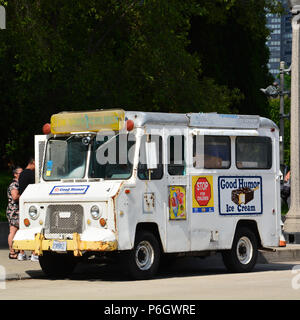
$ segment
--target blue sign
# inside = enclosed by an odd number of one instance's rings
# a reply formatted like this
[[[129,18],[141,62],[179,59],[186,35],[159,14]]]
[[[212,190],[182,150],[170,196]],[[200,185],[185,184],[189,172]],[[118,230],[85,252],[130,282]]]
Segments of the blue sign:
[[[52,195],[57,195],[78,194],[85,194],[87,191],[89,187],[89,185],[68,185],[64,186],[54,186],[49,194]]]
[[[261,214],[263,213],[263,199],[262,195],[263,189],[261,176],[218,176],[218,187],[219,209],[219,215],[238,215]]]

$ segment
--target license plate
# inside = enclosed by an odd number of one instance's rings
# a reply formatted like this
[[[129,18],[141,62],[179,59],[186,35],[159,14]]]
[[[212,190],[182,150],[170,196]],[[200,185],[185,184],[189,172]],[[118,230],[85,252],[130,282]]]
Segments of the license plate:
[[[58,241],[54,240],[52,246],[52,251],[67,251],[67,242],[65,241]]]
[[[62,218],[70,218],[71,216],[71,212],[59,212],[59,217]]]

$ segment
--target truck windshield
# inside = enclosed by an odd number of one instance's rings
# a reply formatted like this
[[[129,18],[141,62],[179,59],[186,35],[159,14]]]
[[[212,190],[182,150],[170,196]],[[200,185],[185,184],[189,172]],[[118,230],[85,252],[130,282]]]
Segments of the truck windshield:
[[[120,180],[129,179],[132,174],[133,162],[135,146],[135,138],[133,134],[120,134],[109,136],[101,134],[94,139],[92,146],[92,151],[89,172],[89,178],[100,178],[109,180],[113,179]]]
[[[47,146],[44,166],[43,175],[44,180],[50,181],[54,180],[83,178],[85,173],[88,146],[82,143],[82,137],[72,136],[67,137],[62,137],[48,140]]]

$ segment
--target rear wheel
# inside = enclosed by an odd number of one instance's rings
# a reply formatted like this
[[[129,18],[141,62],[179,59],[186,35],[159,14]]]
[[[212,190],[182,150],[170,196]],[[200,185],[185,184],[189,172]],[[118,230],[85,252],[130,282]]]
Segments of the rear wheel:
[[[242,228],[237,229],[232,246],[231,250],[226,250],[222,252],[223,261],[227,269],[231,272],[248,272],[252,270],[256,263],[257,259],[258,252],[257,245],[257,240],[256,236],[251,229],[244,227],[240,227]]]
[[[135,279],[139,280],[144,279],[149,279],[153,277],[157,271],[159,265],[160,257],[160,247],[158,241],[155,236],[151,233],[147,231],[141,231],[136,235],[136,239],[134,249],[128,253],[129,254],[125,257],[130,275]]]
[[[60,254],[53,252],[48,251],[44,251],[42,256],[39,257],[39,262],[41,267],[43,271],[48,277],[55,278],[64,278],[70,275],[73,271],[77,263],[76,259],[73,254],[73,253]]]

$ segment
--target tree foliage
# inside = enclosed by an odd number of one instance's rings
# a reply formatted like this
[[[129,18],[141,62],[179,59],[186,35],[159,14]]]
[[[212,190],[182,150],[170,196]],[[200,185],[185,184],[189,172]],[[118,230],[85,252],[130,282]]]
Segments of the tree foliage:
[[[33,151],[33,135],[41,133],[41,126],[50,119],[51,114],[71,110],[90,110],[98,108],[123,108],[127,110],[140,110],[170,112],[233,112],[265,114],[267,102],[258,90],[270,81],[266,65],[268,57],[265,41],[267,34],[264,15],[267,8],[274,10],[272,0],[213,0],[162,1],[158,0],[77,0],[12,0],[0,2],[7,7],[7,29],[0,32],[0,81],[1,93],[0,97],[1,113],[5,115],[0,128],[1,139],[0,150],[2,162],[10,160],[17,162],[24,161]]]
[[[223,1],[212,1],[198,0],[200,6],[206,9],[207,14],[194,17],[192,21],[191,38],[191,49],[193,53],[197,53],[202,63],[202,76],[207,76],[215,79],[216,83],[224,85],[230,89],[238,88],[244,99],[239,100],[235,105],[237,112],[247,114],[257,114],[269,117],[268,104],[266,97],[258,93],[259,88],[264,88],[272,82],[272,77],[268,72],[267,63],[269,55],[269,51],[265,44],[269,31],[266,27],[266,11],[277,12],[281,12],[281,5],[275,1],[265,1],[249,0],[237,1],[233,0]]]

